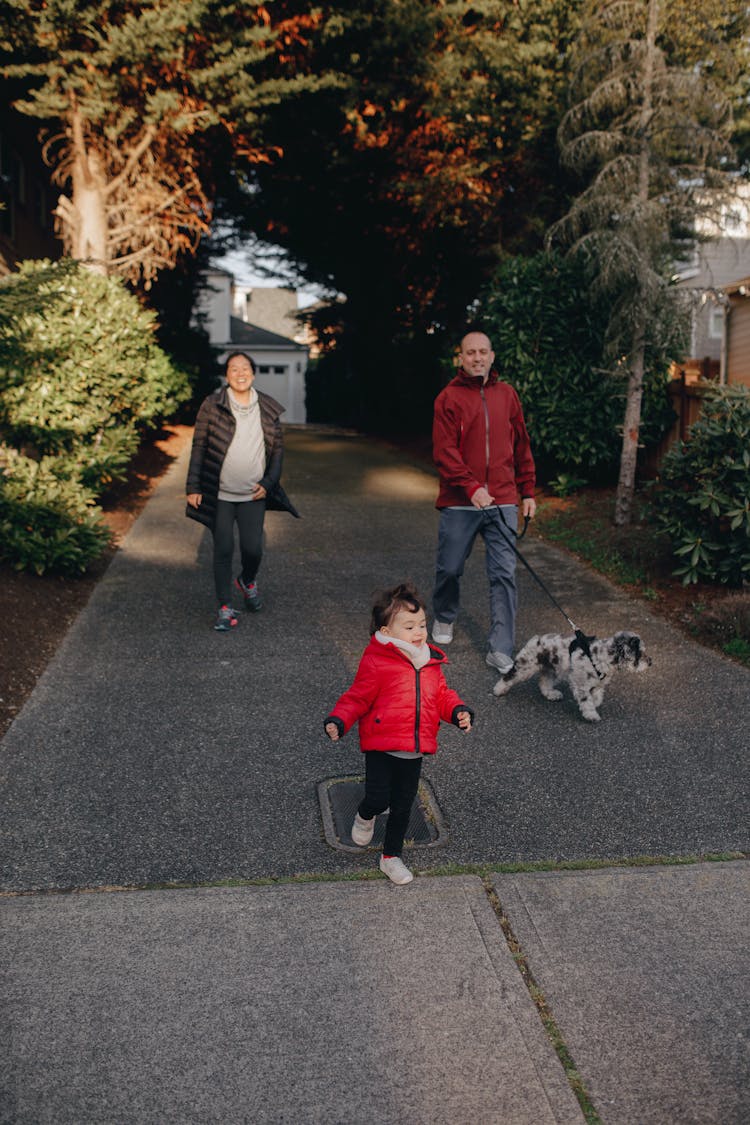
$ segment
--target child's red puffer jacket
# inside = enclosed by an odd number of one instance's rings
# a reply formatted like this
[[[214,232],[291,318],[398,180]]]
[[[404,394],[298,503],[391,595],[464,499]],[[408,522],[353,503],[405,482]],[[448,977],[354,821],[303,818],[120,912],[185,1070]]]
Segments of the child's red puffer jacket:
[[[441,720],[457,724],[457,713],[464,710],[471,712],[454,690],[449,688],[444,678],[443,666],[448,661],[441,649],[430,646],[431,660],[418,671],[408,657],[393,644],[383,644],[372,637],[362,657],[353,683],[337,702],[326,722],[339,720],[344,734],[359,720],[360,750],[407,751],[434,754],[437,749],[437,733]]]

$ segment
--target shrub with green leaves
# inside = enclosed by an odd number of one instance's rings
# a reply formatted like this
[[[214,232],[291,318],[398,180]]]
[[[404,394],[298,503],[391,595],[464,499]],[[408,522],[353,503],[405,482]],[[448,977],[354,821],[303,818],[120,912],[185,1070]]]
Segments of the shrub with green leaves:
[[[0,502],[2,506],[3,558],[12,564],[40,572],[50,568],[69,573],[82,569],[102,550],[107,538],[92,504],[115,481],[122,478],[145,430],[173,414],[190,396],[188,379],[155,344],[155,315],[144,309],[119,279],[103,277],[69,260],[60,262],[26,261],[17,272],[0,280],[0,437],[6,452],[0,471]],[[26,498],[18,482],[34,478]]]
[[[0,424],[6,441],[18,448],[27,448],[35,456],[56,455],[86,462],[87,481],[97,492],[123,474],[138,440],[139,431],[174,412],[190,396],[186,376],[174,367],[155,343],[155,316],[143,308],[119,279],[103,277],[68,260],[63,262],[29,261],[0,283]]]
[[[75,481],[58,475],[55,459],[46,457],[36,461],[0,445],[0,561],[19,569],[41,574],[50,570],[66,575],[82,574],[90,563],[104,552],[110,540],[110,533],[94,503],[93,494]]]
[[[601,298],[593,298],[583,259],[542,252],[532,257],[507,259],[499,268],[476,311],[491,339],[500,376],[512,384],[520,395],[536,461],[543,479],[550,480],[560,473],[591,482],[614,477],[621,453],[626,377],[609,356],[605,335],[610,313]],[[648,373],[645,383],[641,440],[645,443],[657,441],[674,418],[666,392],[668,356],[672,341],[666,341],[663,354],[648,354]]]
[[[742,386],[707,387],[700,416],[690,429],[687,440],[672,447],[662,461],[652,500],[657,523],[669,536],[673,552],[681,562],[674,572],[687,584],[702,580],[737,586],[750,580],[750,389]]]

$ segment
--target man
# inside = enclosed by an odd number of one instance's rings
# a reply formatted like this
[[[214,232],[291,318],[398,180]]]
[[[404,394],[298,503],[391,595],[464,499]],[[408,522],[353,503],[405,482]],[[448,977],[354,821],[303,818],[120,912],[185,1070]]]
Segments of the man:
[[[482,331],[470,331],[461,339],[459,372],[435,400],[433,432],[433,457],[439,471],[440,485],[436,507],[441,510],[433,598],[434,619],[432,637],[438,645],[447,645],[453,640],[453,626],[459,610],[460,579],[478,533],[485,543],[491,619],[487,663],[502,673],[511,670],[517,602],[514,542],[518,521],[518,495],[520,491],[522,516],[533,518],[537,507],[534,498],[535,468],[520,401],[513,387],[501,380],[493,367],[494,355],[489,338]]]

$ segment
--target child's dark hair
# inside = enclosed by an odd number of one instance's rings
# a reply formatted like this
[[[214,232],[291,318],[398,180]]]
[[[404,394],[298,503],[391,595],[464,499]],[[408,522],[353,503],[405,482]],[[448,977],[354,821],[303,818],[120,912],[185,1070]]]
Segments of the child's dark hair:
[[[392,587],[377,593],[373,601],[370,634],[374,634],[383,627],[389,626],[395,615],[401,610],[405,610],[416,613],[425,609],[425,605],[415,586],[410,581],[404,581]]]

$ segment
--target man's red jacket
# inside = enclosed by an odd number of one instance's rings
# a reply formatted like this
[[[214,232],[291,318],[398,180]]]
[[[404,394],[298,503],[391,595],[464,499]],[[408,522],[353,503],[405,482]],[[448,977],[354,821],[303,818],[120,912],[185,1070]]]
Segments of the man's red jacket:
[[[440,474],[440,486],[436,507],[467,506],[476,490],[485,486],[497,504],[517,504],[519,491],[523,498],[534,496],[535,467],[519,397],[509,384],[502,382],[493,368],[486,384],[460,369],[458,373],[436,398],[433,428],[433,458]]]

